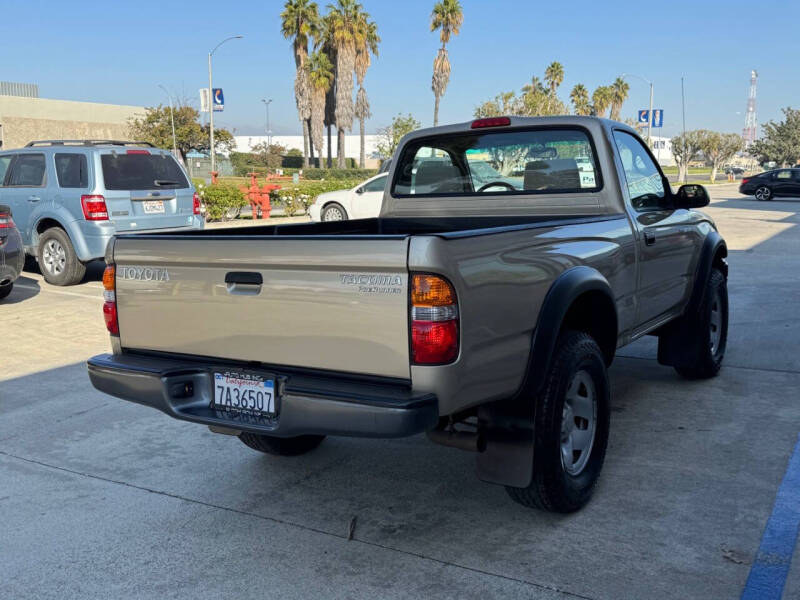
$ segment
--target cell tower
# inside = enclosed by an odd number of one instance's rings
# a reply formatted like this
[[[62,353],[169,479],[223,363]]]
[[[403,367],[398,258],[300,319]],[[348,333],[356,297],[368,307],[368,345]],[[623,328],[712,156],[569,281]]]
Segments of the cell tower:
[[[750,86],[745,119],[745,124],[742,135],[745,144],[745,148],[749,147],[756,139],[757,135],[757,121],[756,104],[757,82],[758,72],[752,69],[751,73]]]

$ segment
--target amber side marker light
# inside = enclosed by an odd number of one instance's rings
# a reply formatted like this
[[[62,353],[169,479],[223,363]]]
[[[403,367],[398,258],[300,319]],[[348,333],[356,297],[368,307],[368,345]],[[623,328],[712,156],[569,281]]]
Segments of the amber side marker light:
[[[453,362],[459,355],[459,316],[456,294],[451,284],[444,277],[428,274],[412,274],[411,282],[411,362],[417,365],[439,365]]]
[[[103,294],[104,298],[103,311],[106,327],[110,334],[115,335],[119,335],[119,330],[117,309],[115,288],[116,272],[115,265],[108,265],[105,269],[103,275],[103,286],[104,290]]]

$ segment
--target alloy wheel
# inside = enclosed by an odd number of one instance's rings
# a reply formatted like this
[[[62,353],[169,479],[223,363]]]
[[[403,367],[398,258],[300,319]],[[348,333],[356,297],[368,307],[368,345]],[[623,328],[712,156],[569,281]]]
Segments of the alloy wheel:
[[[44,268],[52,275],[60,275],[64,270],[66,263],[66,251],[58,240],[52,239],[47,241],[44,247],[42,256],[44,264]]]
[[[597,391],[591,375],[586,370],[579,370],[574,376],[567,390],[562,413],[561,436],[561,457],[562,465],[569,475],[577,476],[584,470],[590,457],[596,433],[597,415]]]

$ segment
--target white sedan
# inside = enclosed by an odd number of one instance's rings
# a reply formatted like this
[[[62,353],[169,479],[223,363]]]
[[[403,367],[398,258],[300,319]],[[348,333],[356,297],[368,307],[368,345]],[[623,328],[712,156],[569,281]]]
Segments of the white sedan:
[[[382,173],[371,178],[351,189],[334,191],[320,194],[314,204],[310,206],[309,212],[313,221],[336,221],[352,219],[374,218],[379,215],[388,173]]]

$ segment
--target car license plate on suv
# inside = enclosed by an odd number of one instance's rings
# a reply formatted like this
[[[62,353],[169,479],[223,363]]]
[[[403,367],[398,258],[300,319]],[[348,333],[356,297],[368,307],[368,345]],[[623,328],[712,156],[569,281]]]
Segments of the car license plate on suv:
[[[143,202],[144,214],[160,214],[165,212],[164,204],[163,200],[147,200]]]
[[[267,416],[272,417],[276,415],[275,384],[273,379],[236,371],[215,372],[213,384],[214,386],[212,408],[219,410],[261,416]]]

